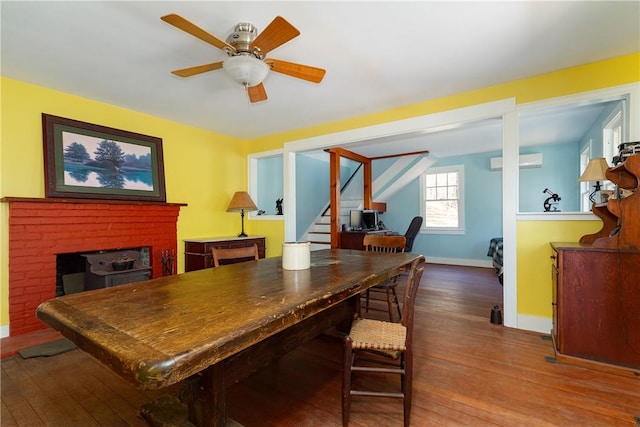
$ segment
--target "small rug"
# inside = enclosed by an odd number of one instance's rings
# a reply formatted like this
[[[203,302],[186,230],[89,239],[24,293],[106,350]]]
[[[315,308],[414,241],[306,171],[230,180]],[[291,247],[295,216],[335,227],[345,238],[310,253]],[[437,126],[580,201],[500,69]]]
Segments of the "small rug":
[[[24,359],[43,356],[48,357],[63,353],[72,350],[76,348],[75,344],[65,338],[63,338],[54,341],[36,346],[23,350],[19,351],[19,355]]]

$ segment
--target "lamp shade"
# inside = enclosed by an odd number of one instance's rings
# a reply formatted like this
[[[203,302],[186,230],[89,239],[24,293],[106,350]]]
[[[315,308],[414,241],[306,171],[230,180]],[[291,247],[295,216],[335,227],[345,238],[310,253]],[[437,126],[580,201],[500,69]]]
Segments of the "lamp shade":
[[[232,56],[226,59],[223,64],[224,71],[236,82],[246,87],[252,87],[261,83],[266,77],[269,71],[269,66],[262,61],[252,56],[246,55],[238,55],[236,56]]]
[[[605,158],[591,158],[584,172],[577,181],[581,182],[602,181],[607,180],[606,171],[609,167]]]
[[[248,193],[244,191],[239,191],[234,194],[229,204],[227,211],[230,212],[254,211],[258,210],[255,204]]]

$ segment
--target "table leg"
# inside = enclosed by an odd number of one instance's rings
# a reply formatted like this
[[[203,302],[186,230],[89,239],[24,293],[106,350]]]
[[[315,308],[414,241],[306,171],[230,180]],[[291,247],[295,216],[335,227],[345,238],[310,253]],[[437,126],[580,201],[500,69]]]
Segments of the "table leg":
[[[142,406],[139,415],[152,427],[216,427],[220,426],[229,427],[242,427],[242,425],[226,417],[225,408],[225,365],[224,361],[208,368],[184,381],[178,396],[173,394],[164,395]]]
[[[191,419],[192,414],[190,414],[190,421],[195,424],[205,427],[223,427],[226,425],[225,402],[225,385],[224,362],[219,362],[209,367],[203,371],[202,384],[202,422],[198,423]]]

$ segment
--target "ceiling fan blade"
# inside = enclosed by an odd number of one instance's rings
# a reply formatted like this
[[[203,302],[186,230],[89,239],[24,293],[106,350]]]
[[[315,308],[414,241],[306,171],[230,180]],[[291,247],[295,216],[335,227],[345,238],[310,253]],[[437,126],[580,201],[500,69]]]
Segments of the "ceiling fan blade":
[[[298,36],[300,32],[283,18],[278,15],[252,42],[249,47],[251,49],[258,48],[261,55],[264,55],[285,43]]]
[[[176,75],[180,77],[188,77],[199,74],[220,69],[223,67],[223,61],[219,61],[213,63],[196,66],[172,71],[172,74]]]
[[[309,81],[315,83],[320,83],[325,75],[326,70],[320,68],[294,63],[271,58],[268,58],[263,61],[271,66],[271,70],[277,72],[297,78]]]
[[[176,14],[171,14],[161,17],[162,20],[190,34],[195,37],[200,39],[222,50],[230,50],[231,52],[235,52],[235,48],[227,43],[221,40],[204,30],[182,17]]]
[[[267,96],[266,91],[263,84],[261,83],[257,85],[252,87],[248,87],[247,90],[251,104],[252,103],[263,101],[267,99]]]

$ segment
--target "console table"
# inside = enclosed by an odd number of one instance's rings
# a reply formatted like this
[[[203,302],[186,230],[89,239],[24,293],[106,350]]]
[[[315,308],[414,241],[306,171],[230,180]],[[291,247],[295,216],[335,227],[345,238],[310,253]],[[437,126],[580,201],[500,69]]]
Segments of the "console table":
[[[258,247],[259,258],[265,258],[266,249],[265,236],[250,236],[248,237],[217,237],[207,238],[185,239],[185,272],[194,271],[213,267],[213,260],[211,252],[211,248],[234,248],[251,246],[256,243]]]

